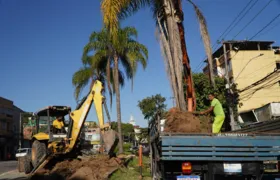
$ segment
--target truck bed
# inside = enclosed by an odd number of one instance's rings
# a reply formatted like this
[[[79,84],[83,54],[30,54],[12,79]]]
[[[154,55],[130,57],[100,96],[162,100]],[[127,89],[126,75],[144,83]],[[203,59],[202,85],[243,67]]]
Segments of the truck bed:
[[[278,118],[278,119],[266,121],[259,122],[251,124],[246,126],[241,129],[232,132],[241,133],[257,133],[255,132],[262,133],[280,133],[280,118]]]
[[[228,133],[215,135],[211,134],[185,134],[165,133],[161,133],[158,138],[159,151],[161,152],[160,160],[182,160],[211,161],[258,161],[279,160],[280,156],[280,134],[265,134],[261,135],[247,134],[236,134]]]

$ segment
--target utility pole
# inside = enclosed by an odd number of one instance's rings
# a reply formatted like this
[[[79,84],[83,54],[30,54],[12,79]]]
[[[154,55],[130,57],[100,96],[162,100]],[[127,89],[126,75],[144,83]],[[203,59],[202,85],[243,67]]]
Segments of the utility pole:
[[[19,131],[19,138],[18,136],[19,140],[19,145],[18,149],[20,149],[22,145],[21,141],[22,143],[22,113],[20,113],[20,118]]]
[[[226,87],[227,93],[230,94],[231,94],[230,87],[229,77],[228,60],[226,48],[226,45],[224,41],[223,43],[223,49],[224,55],[225,71]],[[230,122],[231,130],[235,130],[236,124],[235,120],[234,119],[233,108],[232,110],[231,104],[233,103],[229,102],[228,98],[226,98],[227,100],[227,104],[229,104],[229,108]]]

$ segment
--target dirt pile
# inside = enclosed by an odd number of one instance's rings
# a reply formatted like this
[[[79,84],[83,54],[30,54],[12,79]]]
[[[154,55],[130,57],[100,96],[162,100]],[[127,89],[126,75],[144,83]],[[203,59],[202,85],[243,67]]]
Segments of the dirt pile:
[[[53,169],[49,171],[50,170],[43,170],[39,172],[32,177],[31,176],[31,180],[37,180],[41,179],[48,180],[52,179],[53,180],[103,180],[108,179],[109,175],[111,174],[118,169],[121,164],[120,160],[116,158],[110,158],[107,156],[99,156],[95,157],[92,157],[79,160],[76,159],[71,161],[69,160],[57,163]]]
[[[184,133],[211,133],[211,127],[210,118],[205,116],[198,117],[189,112],[183,112],[178,109],[174,108],[171,108],[167,114],[164,128],[164,132]]]

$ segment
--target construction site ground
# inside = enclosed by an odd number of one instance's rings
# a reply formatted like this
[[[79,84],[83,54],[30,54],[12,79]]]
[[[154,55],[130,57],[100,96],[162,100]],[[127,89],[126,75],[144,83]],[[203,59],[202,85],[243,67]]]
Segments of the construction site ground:
[[[6,173],[0,174],[0,180],[42,180],[40,179],[49,180],[103,180],[107,179],[110,180],[125,179],[138,179],[140,175],[139,170],[138,157],[134,155],[125,155],[118,158],[108,158],[108,156],[100,155],[92,157],[93,156],[81,157],[80,159],[66,160],[58,163],[51,169],[43,169],[39,170],[36,174],[32,175],[25,175],[24,173],[20,173],[15,169]],[[150,175],[149,158],[144,156],[143,161],[143,179],[147,180],[151,179]]]

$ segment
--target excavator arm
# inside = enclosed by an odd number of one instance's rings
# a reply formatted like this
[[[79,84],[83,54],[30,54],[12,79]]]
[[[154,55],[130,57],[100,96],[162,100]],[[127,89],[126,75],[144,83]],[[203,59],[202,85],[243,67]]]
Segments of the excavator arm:
[[[68,133],[69,145],[67,149],[66,148],[66,152],[70,152],[76,144],[81,132],[81,130],[89,112],[93,102],[94,102],[96,113],[99,123],[100,127],[102,128],[104,124],[103,110],[102,105],[103,100],[102,89],[103,89],[102,84],[100,81],[95,81],[91,89],[90,93],[89,93],[84,101],[81,106],[70,114],[71,120],[69,129]]]
[[[68,134],[69,143],[70,142],[68,146],[65,150],[66,153],[70,152],[75,146],[81,133],[81,130],[89,112],[93,102],[95,107],[95,108],[100,128],[102,135],[101,139],[105,145],[106,149],[108,153],[113,151],[117,140],[117,136],[116,136],[114,131],[110,130],[110,125],[106,124],[104,124],[103,107],[103,103],[105,99],[102,94],[103,88],[102,84],[100,81],[96,80],[93,85],[90,92],[84,101],[79,108],[74,111],[70,113],[71,121]]]

